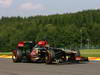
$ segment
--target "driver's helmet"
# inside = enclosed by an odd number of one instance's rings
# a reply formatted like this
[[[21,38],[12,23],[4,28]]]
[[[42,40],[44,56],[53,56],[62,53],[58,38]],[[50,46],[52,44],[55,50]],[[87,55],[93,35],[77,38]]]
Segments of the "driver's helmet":
[[[37,44],[40,46],[44,46],[48,45],[48,43],[45,39],[44,41],[39,41]]]
[[[18,47],[23,47],[25,43],[22,41],[18,43]]]

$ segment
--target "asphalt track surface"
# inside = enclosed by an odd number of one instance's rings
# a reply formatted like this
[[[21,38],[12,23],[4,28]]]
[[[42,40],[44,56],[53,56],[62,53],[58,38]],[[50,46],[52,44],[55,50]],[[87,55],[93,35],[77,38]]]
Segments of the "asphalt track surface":
[[[83,64],[58,64],[58,65],[56,64],[48,65],[41,63],[36,64],[38,63],[13,63],[11,59],[0,59],[0,75],[100,75],[100,62],[95,62]]]

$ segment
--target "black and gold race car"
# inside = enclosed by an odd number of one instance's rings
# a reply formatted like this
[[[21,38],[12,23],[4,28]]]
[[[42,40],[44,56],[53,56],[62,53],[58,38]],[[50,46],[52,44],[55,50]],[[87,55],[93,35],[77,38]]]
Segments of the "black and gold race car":
[[[45,45],[42,45],[45,44],[44,42],[43,44],[41,45],[37,43],[26,41],[28,42],[21,42],[19,43],[17,48],[12,50],[13,55],[12,56],[13,62],[37,62],[35,63],[39,62],[48,64],[55,63],[62,63],[66,62],[71,63],[79,63],[84,61],[88,61],[88,59],[89,58],[80,56],[80,52],[77,50],[72,49],[68,50],[64,49],[51,47]]]

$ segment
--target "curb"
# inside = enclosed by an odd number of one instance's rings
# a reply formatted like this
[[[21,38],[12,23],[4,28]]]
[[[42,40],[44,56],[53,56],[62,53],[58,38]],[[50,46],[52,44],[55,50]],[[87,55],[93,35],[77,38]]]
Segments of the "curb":
[[[89,61],[100,61],[100,57],[88,57]],[[0,55],[0,58],[12,58],[12,55]]]
[[[100,57],[88,57],[89,61],[100,61]]]
[[[0,58],[12,58],[12,55],[0,55]]]

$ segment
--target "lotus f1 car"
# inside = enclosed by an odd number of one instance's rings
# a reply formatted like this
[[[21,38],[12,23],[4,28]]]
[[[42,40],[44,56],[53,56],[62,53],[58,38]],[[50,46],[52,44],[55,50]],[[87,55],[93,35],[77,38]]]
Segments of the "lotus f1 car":
[[[11,51],[13,52],[12,58],[14,62],[21,62],[25,60],[27,60],[29,62],[40,62],[48,64],[55,63],[55,62],[58,63],[62,63],[66,62],[71,63],[76,63],[76,62],[78,63],[84,61],[88,61],[88,58],[80,56],[80,55],[79,51],[73,50],[74,49],[70,50],[66,50],[58,48],[49,47],[48,42],[46,41],[39,41],[37,44],[32,42],[21,42],[19,43],[17,48]]]
[[[20,62],[25,61],[29,62],[30,60],[30,54],[32,49],[35,45],[35,42],[31,41],[21,41],[23,42],[19,42],[15,50],[14,48],[12,51],[12,58],[13,62]]]

